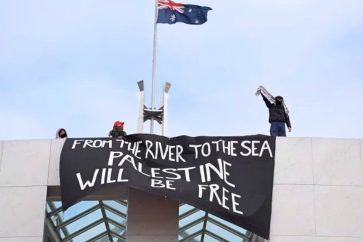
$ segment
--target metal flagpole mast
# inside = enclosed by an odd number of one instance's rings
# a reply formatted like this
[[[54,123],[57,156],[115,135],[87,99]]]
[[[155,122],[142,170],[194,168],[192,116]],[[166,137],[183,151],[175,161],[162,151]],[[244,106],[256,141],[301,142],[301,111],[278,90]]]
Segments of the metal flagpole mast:
[[[155,0],[155,15],[154,28],[153,47],[153,51],[152,70],[152,84],[151,103],[151,107],[149,107],[153,110],[155,110],[155,103],[154,105],[155,97],[155,86],[156,68],[156,64],[157,58],[156,54],[157,40],[157,28],[158,8],[158,0]],[[150,122],[150,133],[153,133],[154,131],[154,119],[155,118],[151,117]]]

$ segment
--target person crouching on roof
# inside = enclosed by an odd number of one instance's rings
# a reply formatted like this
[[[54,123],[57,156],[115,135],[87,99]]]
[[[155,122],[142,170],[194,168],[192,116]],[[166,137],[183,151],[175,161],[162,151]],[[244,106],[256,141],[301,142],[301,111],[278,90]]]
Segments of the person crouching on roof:
[[[122,137],[127,135],[125,131],[124,130],[124,122],[120,121],[116,121],[114,124],[113,128],[109,133],[109,137],[118,138],[122,138]]]
[[[63,138],[67,138],[68,136],[66,130],[63,128],[61,128],[57,130],[56,137],[58,139]]]

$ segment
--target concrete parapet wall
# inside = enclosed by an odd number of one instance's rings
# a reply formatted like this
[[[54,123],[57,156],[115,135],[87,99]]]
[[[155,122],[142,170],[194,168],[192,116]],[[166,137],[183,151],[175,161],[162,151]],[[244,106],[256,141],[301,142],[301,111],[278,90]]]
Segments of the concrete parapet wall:
[[[275,170],[271,228],[271,242],[277,242],[363,242],[363,140],[312,138],[277,138],[276,149]],[[42,241],[47,186],[59,186],[59,159],[64,140],[29,140],[25,141],[0,141],[0,242],[7,241]]]
[[[49,168],[48,183],[49,186],[60,186],[59,168],[59,164],[61,152],[65,141],[64,139],[55,139],[57,140],[52,140],[51,147],[51,151]]]
[[[6,141],[0,142],[0,215],[0,242],[6,241],[15,242],[28,242],[42,241],[43,235],[46,200],[48,172],[51,142],[50,140],[31,140],[21,141]]]
[[[276,242],[292,241],[296,242],[355,241],[363,241],[363,158],[362,154],[363,140],[335,139],[311,138],[278,138],[276,146],[276,156],[271,228],[271,241]]]

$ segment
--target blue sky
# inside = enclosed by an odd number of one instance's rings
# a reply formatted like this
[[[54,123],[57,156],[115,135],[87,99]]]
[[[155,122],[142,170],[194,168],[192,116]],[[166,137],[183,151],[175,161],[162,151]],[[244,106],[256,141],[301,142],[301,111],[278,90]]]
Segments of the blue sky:
[[[169,99],[169,135],[234,135],[269,134],[268,113],[261,98],[254,95],[256,88],[262,83],[273,95],[283,95],[289,108],[293,131],[289,136],[300,137],[320,137],[363,138],[363,106],[363,1],[359,0],[263,0],[238,0],[220,1],[195,0],[184,2],[211,7],[208,23],[198,26],[181,24],[171,25],[158,25],[157,104],[159,104],[162,84],[167,81],[172,84]],[[129,1],[94,1],[0,0],[0,140],[53,138],[58,127],[65,127],[71,137],[105,137],[116,119],[125,120],[127,133],[136,133],[138,100],[137,95],[137,81],[144,80],[146,87],[146,104],[150,106],[154,2],[149,0]]]

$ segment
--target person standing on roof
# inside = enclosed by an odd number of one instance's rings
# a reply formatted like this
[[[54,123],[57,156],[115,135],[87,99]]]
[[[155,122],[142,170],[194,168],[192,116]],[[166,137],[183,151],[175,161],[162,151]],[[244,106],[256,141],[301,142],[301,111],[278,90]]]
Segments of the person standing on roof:
[[[109,133],[109,137],[117,138],[121,138],[127,135],[125,131],[124,130],[124,122],[120,121],[115,121],[114,124],[113,128]]]
[[[289,112],[282,96],[278,96],[274,97],[262,86],[259,86],[256,92],[256,95],[261,95],[266,105],[269,110],[269,121],[271,124],[270,131],[270,135],[273,136],[286,136],[285,123],[288,128],[289,132],[291,132],[291,125],[289,117]]]

